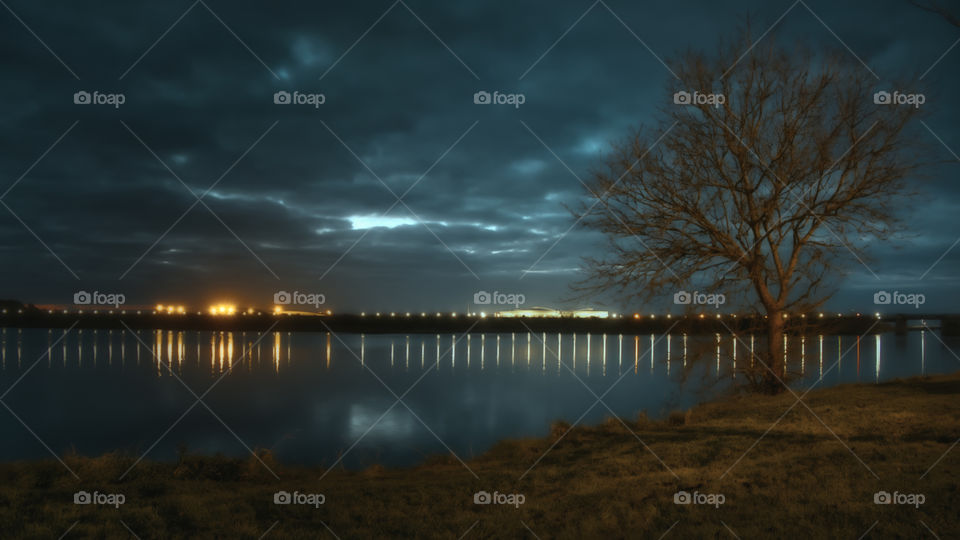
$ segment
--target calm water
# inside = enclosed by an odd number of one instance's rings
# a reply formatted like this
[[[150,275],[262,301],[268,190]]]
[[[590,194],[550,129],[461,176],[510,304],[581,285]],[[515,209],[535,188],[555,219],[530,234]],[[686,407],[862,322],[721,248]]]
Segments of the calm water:
[[[555,419],[596,423],[613,414],[633,418],[640,409],[654,417],[700,402],[730,387],[735,367],[750,363],[751,336],[744,336],[496,334],[451,335],[261,334],[254,333],[77,331],[0,329],[0,398],[13,412],[0,408],[0,460],[49,457],[45,444],[59,454],[70,449],[90,456],[119,449],[156,459],[174,459],[178,444],[199,452],[246,456],[249,448],[271,448],[283,463],[331,464],[344,452],[343,464],[357,469],[375,463],[409,466],[429,455],[452,450],[464,459],[483,452],[500,438],[543,436]],[[804,376],[795,385],[802,390],[819,381],[824,386],[856,381],[875,382],[903,376],[952,372],[960,368],[959,341],[928,332],[913,332],[907,336],[813,336],[789,338],[787,353],[790,369]]]

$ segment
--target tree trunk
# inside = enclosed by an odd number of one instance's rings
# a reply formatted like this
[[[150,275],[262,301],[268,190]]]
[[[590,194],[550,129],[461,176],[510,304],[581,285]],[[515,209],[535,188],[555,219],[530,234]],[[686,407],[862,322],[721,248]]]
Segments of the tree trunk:
[[[785,375],[785,361],[783,351],[785,321],[784,320],[782,311],[778,310],[768,310],[767,329],[768,338],[767,365],[770,369],[766,371],[764,378],[770,391],[774,393],[778,393],[784,390],[783,382]]]

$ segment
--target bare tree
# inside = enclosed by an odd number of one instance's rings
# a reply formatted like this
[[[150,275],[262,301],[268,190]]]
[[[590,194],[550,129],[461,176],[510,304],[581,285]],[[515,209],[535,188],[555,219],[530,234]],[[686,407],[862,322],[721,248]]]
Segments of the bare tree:
[[[873,95],[875,81],[866,69],[838,54],[782,48],[768,35],[764,46],[752,47],[746,31],[741,41],[722,48],[712,57],[690,52],[674,64],[681,86],[667,90],[659,122],[616,145],[589,182],[589,201],[577,212],[586,227],[604,233],[611,247],[604,257],[585,259],[588,278],[577,286],[582,290],[611,290],[638,294],[641,300],[670,301],[673,293],[700,285],[766,313],[762,328],[768,337],[762,379],[770,391],[781,391],[786,369],[782,346],[787,316],[813,311],[831,296],[830,286],[845,253],[862,261],[864,244],[886,238],[902,224],[895,219],[892,204],[908,191],[906,181],[920,165],[904,126],[919,111],[916,106],[892,103],[898,96]]]

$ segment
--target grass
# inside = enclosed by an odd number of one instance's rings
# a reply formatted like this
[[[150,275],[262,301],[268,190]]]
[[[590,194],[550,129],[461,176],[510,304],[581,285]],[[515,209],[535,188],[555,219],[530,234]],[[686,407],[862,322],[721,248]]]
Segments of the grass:
[[[93,458],[69,455],[62,459],[82,480],[77,480],[56,459],[0,464],[0,521],[3,538],[58,538],[69,530],[66,538],[261,538],[389,538],[675,538],[832,538],[947,537],[960,531],[960,449],[948,452],[960,437],[960,379],[960,374],[893,381],[885,384],[846,385],[809,393],[800,404],[793,395],[733,397],[672,414],[660,423],[645,419],[610,419],[598,426],[572,428],[558,421],[547,438],[501,441],[485,454],[464,464],[451,456],[433,457],[419,467],[393,470],[377,466],[357,472],[288,467],[274,462],[268,452],[259,454],[278,480],[258,460],[184,454],[177,463],[139,462],[122,481],[117,479],[136,462],[136,456],[110,454]],[[72,504],[77,490],[125,494],[126,503],[119,507]],[[273,504],[277,490],[325,494],[321,507]],[[926,501],[920,506],[874,504],[875,491],[924,494]],[[525,502],[519,506],[474,504],[475,491],[524,494]],[[725,496],[722,506],[673,504],[677,490]]]

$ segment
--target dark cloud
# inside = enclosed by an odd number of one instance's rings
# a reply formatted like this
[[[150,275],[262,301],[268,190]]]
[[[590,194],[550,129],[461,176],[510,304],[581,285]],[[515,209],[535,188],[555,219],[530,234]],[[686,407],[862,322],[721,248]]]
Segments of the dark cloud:
[[[369,3],[211,2],[190,4],[8,2],[11,11],[0,11],[0,139],[0,191],[29,171],[2,199],[19,218],[0,207],[0,250],[4,260],[0,296],[43,302],[66,302],[77,288],[121,290],[136,304],[174,299],[201,304],[220,296],[265,305],[278,288],[324,291],[335,310],[462,310],[479,288],[523,292],[533,304],[555,305],[570,297],[580,257],[602,249],[602,237],[576,229],[566,208],[584,197],[581,184],[610,143],[655,117],[675,79],[664,62],[688,49],[711,50],[749,16],[758,35],[791,5],[764,2],[598,3],[572,28],[590,4],[535,4],[511,2]],[[855,54],[886,83],[902,74],[922,75],[960,36],[960,31],[904,2],[861,2],[840,6],[826,1],[795,5],[769,39],[808,40]],[[955,162],[938,168],[918,188],[922,195],[899,210],[914,234],[893,245],[870,245],[869,270],[852,257],[835,303],[839,306],[869,306],[868,291],[894,287],[928,291],[941,310],[958,300],[955,273],[960,249],[954,249],[920,278],[960,235],[954,218],[960,199]],[[958,141],[958,48],[945,56],[923,77],[936,101],[916,136],[927,138],[940,159],[954,162]],[[74,105],[74,92],[122,93],[127,101],[120,107]],[[522,107],[474,105],[473,94],[482,91],[525,94]],[[273,104],[274,92],[322,93],[327,101],[318,107]],[[32,168],[32,164],[76,121],[76,126]],[[606,298],[610,306],[627,307],[620,299]]]

